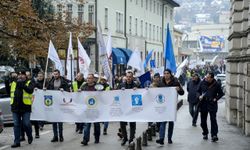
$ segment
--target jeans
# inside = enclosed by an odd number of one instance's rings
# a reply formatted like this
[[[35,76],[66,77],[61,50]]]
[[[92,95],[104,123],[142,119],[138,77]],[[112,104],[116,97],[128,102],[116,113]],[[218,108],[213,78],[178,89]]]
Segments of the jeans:
[[[19,144],[20,142],[21,126],[22,124],[25,132],[29,140],[30,139],[32,138],[32,128],[30,120],[30,112],[19,113],[15,113],[13,112],[14,129],[14,142],[15,144]]]
[[[107,130],[109,123],[110,122],[104,122],[104,130]]]
[[[196,124],[198,116],[199,111],[198,110],[198,104],[189,103],[189,109],[190,115],[191,115],[193,119],[192,122],[194,124]]]
[[[84,131],[83,135],[84,133],[83,141],[84,139],[87,143],[89,141],[90,137],[90,135],[91,123],[85,123],[84,130]],[[98,141],[99,141],[100,133],[100,123],[94,123],[94,132],[95,140]]]
[[[168,122],[161,122],[160,125],[159,137],[160,139],[164,139],[165,137],[166,123]],[[171,121],[167,123],[169,124],[168,128],[168,139],[172,139],[173,131],[174,127],[174,123],[175,122]]]
[[[218,127],[216,117],[216,111],[201,111],[201,127],[203,131],[203,133],[201,134],[206,135],[208,134],[207,119],[208,113],[210,114],[211,128],[211,136],[217,136],[218,132]]]
[[[57,136],[58,138],[58,127],[59,129],[59,136],[62,137],[63,137],[63,123],[61,122],[55,122],[57,123],[52,123],[53,131],[55,139]]]

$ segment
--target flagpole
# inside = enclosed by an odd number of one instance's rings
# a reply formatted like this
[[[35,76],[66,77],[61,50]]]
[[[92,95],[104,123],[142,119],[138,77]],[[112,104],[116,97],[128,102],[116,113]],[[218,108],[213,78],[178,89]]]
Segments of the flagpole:
[[[72,64],[73,66],[72,60],[73,62],[72,58],[72,54],[70,54],[70,59],[71,67],[71,82],[73,82],[73,70],[72,67],[73,68]]]
[[[47,70],[49,57],[47,55],[47,58],[45,70],[45,75],[43,85],[43,90],[45,87],[45,83],[47,82],[45,82],[47,78]],[[49,50],[50,52],[50,49]],[[49,55],[49,52],[48,53]]]

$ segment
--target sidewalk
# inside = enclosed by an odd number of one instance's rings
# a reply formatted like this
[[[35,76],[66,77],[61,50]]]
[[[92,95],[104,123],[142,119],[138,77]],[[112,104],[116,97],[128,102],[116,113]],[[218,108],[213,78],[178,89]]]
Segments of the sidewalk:
[[[224,117],[225,103],[224,101],[219,103],[219,110],[217,114],[218,116],[217,118],[218,122],[219,132],[218,136],[220,140],[216,143],[211,142],[211,138],[209,136],[209,140],[205,141],[202,138],[202,131],[199,125],[200,121],[200,119],[198,120],[197,127],[193,127],[192,124],[191,117],[188,110],[188,105],[186,101],[187,100],[184,100],[184,104],[178,112],[177,118],[177,122],[175,123],[175,127],[173,137],[173,144],[169,145],[170,144],[166,144],[163,146],[157,146],[156,144],[152,143],[150,147],[144,148],[148,150],[151,149],[158,149],[181,150],[209,150],[213,149],[226,150],[249,150],[250,148],[250,137],[247,137],[242,134],[241,133],[240,129],[239,129],[234,126],[228,125]],[[210,129],[210,120],[208,117],[208,121],[209,131]],[[167,138],[166,136],[165,143],[167,143]]]

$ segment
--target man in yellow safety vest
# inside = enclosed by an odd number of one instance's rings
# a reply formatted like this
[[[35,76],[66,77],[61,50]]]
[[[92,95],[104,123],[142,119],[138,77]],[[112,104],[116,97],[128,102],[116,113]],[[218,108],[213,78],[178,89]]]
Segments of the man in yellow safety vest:
[[[22,124],[26,133],[28,137],[28,143],[31,144],[33,140],[32,133],[32,129],[30,119],[32,100],[33,86],[32,82],[28,79],[25,73],[25,71],[20,71],[22,72],[18,72],[18,76],[16,81],[11,82],[10,87],[10,95],[11,101],[10,99],[11,110],[13,114],[14,128],[14,144],[10,146],[13,148],[20,147],[20,142],[21,124]]]
[[[84,77],[82,73],[78,73],[76,77],[76,79],[72,84],[73,93],[74,92],[78,92],[78,91],[84,83],[85,84],[87,83],[85,82],[84,81]],[[79,132],[79,134],[82,134],[83,133],[83,129],[84,123],[76,123],[76,127],[75,132]]]

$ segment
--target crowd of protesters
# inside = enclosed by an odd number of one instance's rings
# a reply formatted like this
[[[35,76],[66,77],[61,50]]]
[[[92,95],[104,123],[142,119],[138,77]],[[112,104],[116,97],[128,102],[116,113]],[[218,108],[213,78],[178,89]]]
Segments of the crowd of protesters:
[[[134,76],[134,71],[128,71],[122,76],[115,75],[113,79],[113,88],[110,87],[105,76],[96,74],[89,73],[86,79],[84,77],[82,73],[78,73],[73,83],[62,76],[59,70],[54,70],[51,77],[45,80],[43,72],[39,71],[36,75],[32,77],[31,72],[22,70],[12,74],[5,80],[6,89],[9,93],[11,98],[11,109],[13,114],[14,126],[14,143],[11,147],[13,148],[21,146],[21,141],[25,141],[25,132],[28,139],[28,143],[31,144],[33,140],[31,122],[35,127],[35,138],[39,138],[39,129],[42,130],[44,125],[44,121],[30,121],[30,117],[32,101],[32,92],[38,89],[67,91],[72,92],[104,90],[119,90],[143,88],[140,83],[139,79]],[[208,139],[208,131],[206,122],[208,113],[210,114],[212,129],[211,133],[212,141],[217,141],[218,126],[216,120],[217,102],[223,95],[221,88],[214,78],[214,75],[220,73],[219,68],[215,66],[207,66],[201,67],[197,66],[196,68],[192,69],[185,68],[182,75],[177,79],[169,69],[165,69],[162,78],[159,73],[151,74],[152,82],[147,88],[153,88],[176,87],[177,92],[180,96],[184,94],[184,90],[182,87],[187,81],[188,100],[190,107],[190,113],[193,118],[192,125],[196,126],[198,114],[198,109],[200,109],[201,115],[201,126],[203,130],[203,138],[204,140]],[[136,131],[136,122],[120,122],[120,127],[118,135],[122,140],[121,145],[125,145],[127,142],[130,143],[134,140]],[[159,134],[159,139],[156,140],[156,143],[163,145],[165,136],[166,124],[168,124],[168,143],[171,144],[173,143],[172,139],[174,127],[174,122],[170,121],[171,122],[161,122],[157,123]],[[84,136],[80,144],[87,145],[90,139],[90,133],[91,123],[76,123],[76,127],[75,131]],[[63,131],[63,122],[52,122],[53,136],[50,142],[64,142]],[[99,143],[101,131],[101,123],[98,122],[94,123],[94,135],[95,143]],[[103,134],[107,136],[108,122],[104,122]],[[128,124],[130,127],[130,133],[128,137],[126,128]],[[149,123],[149,126],[153,124],[155,123]]]

